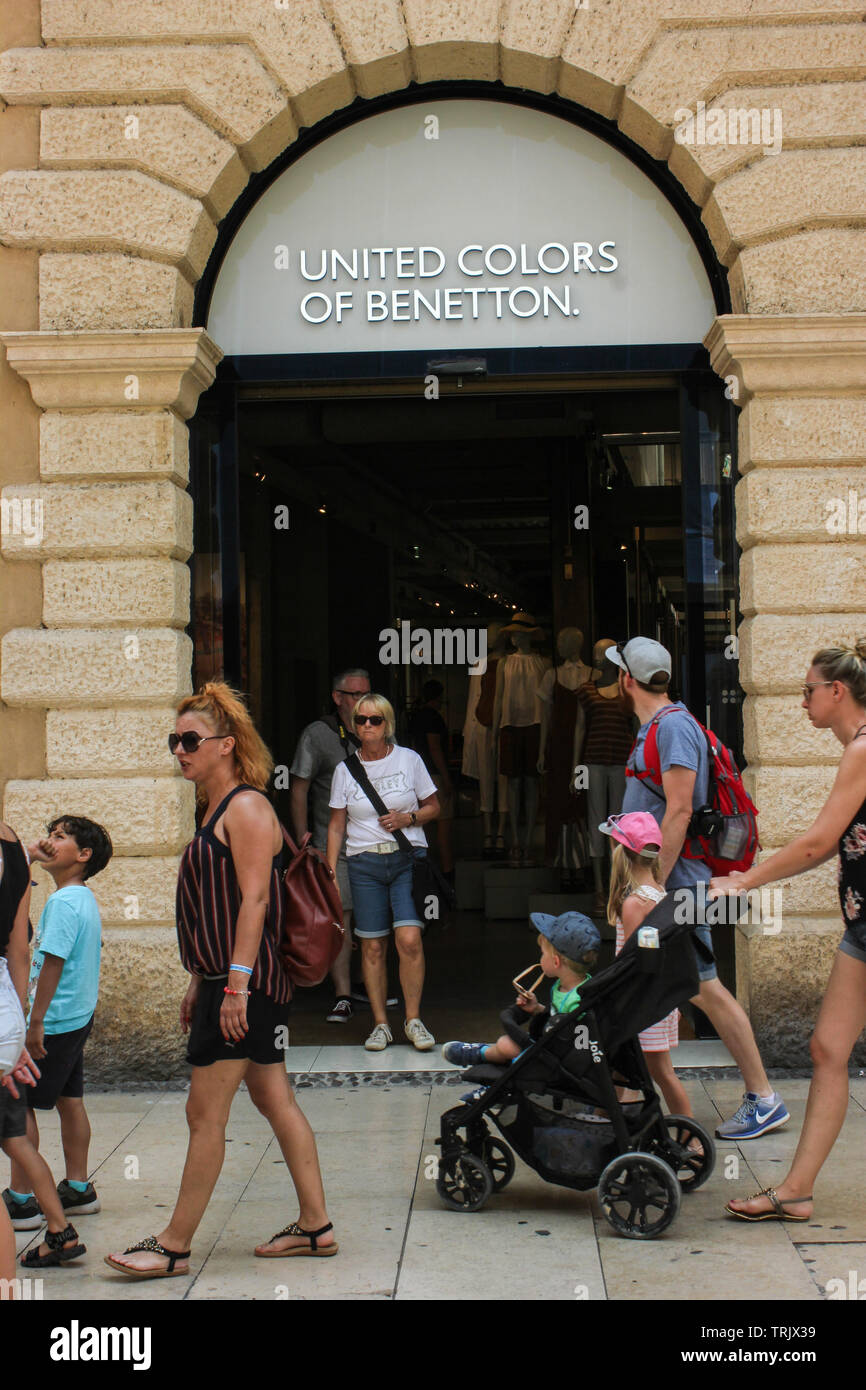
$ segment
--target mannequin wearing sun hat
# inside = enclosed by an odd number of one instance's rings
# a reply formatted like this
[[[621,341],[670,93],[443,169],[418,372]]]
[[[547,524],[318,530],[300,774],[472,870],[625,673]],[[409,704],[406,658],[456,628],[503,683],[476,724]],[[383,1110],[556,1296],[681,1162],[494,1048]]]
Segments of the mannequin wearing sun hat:
[[[514,864],[530,862],[531,841],[537,814],[539,789],[537,767],[540,743],[541,708],[537,690],[549,663],[548,659],[532,651],[532,640],[543,632],[529,613],[517,612],[501,633],[509,636],[514,650],[498,664],[493,719],[494,738],[499,748],[499,771],[508,779],[508,806],[511,835],[511,859]],[[520,833],[521,801],[525,812],[523,837]]]
[[[546,671],[538,690],[541,709],[541,732],[538,771],[547,773],[545,845],[547,862],[559,863],[573,885],[573,874],[586,863],[585,840],[585,792],[575,790],[574,770],[579,761],[585,726],[585,717],[577,693],[593,676],[593,669],[581,660],[584,638],[582,631],[575,627],[563,627],[557,635],[557,651],[562,660],[559,665]]]

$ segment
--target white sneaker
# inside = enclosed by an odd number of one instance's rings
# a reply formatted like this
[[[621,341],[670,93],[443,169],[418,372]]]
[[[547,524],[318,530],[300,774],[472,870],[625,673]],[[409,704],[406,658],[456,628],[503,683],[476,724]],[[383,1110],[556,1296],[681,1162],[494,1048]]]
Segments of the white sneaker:
[[[367,1039],[364,1045],[365,1049],[369,1051],[381,1051],[385,1050],[387,1046],[393,1043],[393,1037],[389,1027],[385,1024],[377,1024]]]
[[[428,1031],[419,1018],[410,1019],[404,1022],[404,1031],[407,1038],[418,1051],[430,1051],[435,1045],[435,1040],[432,1034]]]

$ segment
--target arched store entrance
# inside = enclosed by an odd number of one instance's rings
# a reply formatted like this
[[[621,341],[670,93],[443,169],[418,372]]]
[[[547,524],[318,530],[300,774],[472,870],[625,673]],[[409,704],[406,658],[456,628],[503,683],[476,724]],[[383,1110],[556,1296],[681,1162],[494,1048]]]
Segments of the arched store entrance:
[[[486,856],[479,785],[471,752],[474,695],[464,639],[509,623],[517,610],[533,614],[540,661],[555,663],[561,629],[580,628],[586,663],[597,640],[650,633],[674,653],[676,694],[740,751],[740,693],[735,652],[737,586],[733,504],[736,469],[732,409],[700,343],[717,313],[727,310],[726,285],[694,210],[668,176],[605,123],[559,103],[459,83],[360,105],[312,132],[254,183],[227,223],[199,290],[196,319],[227,354],[194,422],[191,474],[196,511],[193,587],[194,681],[222,672],[246,689],[278,765],[275,795],[288,821],[288,773],[301,729],[327,709],[332,671],[363,665],[397,708],[404,741],[409,711],[427,679],[440,680],[456,798],[453,837],[460,912],[447,932],[430,936],[426,1014],[437,1036],[468,1034],[500,1006],[509,978],[532,957],[527,911],[591,905],[588,847],[577,835],[562,836],[550,786],[552,747],[522,868]],[[330,1041],[321,1000],[310,997],[302,1007],[296,1041]],[[733,984],[732,948],[720,971]]]

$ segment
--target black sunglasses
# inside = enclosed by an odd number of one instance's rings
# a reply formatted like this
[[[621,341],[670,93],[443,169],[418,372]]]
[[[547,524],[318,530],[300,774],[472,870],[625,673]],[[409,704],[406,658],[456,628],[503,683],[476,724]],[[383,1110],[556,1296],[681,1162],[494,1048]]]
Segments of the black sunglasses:
[[[616,643],[616,651],[621,658],[626,671],[632,677],[632,673],[624,654],[624,648],[625,644],[621,643]]]
[[[171,753],[175,754],[179,744],[187,754],[194,754],[198,749],[201,743],[215,739],[226,737],[225,735],[201,736],[196,731],[188,731],[183,734],[171,733],[168,737],[168,745]]]
[[[354,722],[357,726],[368,724],[378,728],[385,722],[383,716],[379,715],[366,715],[356,714],[354,717]]]

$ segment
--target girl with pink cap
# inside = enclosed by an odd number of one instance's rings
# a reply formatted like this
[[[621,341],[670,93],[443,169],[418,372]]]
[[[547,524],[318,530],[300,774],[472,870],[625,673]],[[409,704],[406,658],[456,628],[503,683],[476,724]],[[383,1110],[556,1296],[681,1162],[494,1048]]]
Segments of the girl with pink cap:
[[[661,831],[654,817],[649,812],[632,812],[609,817],[598,829],[614,840],[610,887],[607,909],[608,921],[616,927],[616,954],[621,951],[625,942],[639,927],[649,913],[666,894],[660,882],[659,859]],[[693,1112],[685,1088],[676,1076],[669,1049],[678,1045],[678,1010],[674,1009],[668,1016],[639,1034],[639,1041],[652,1079],[661,1091],[671,1114],[691,1116]]]

